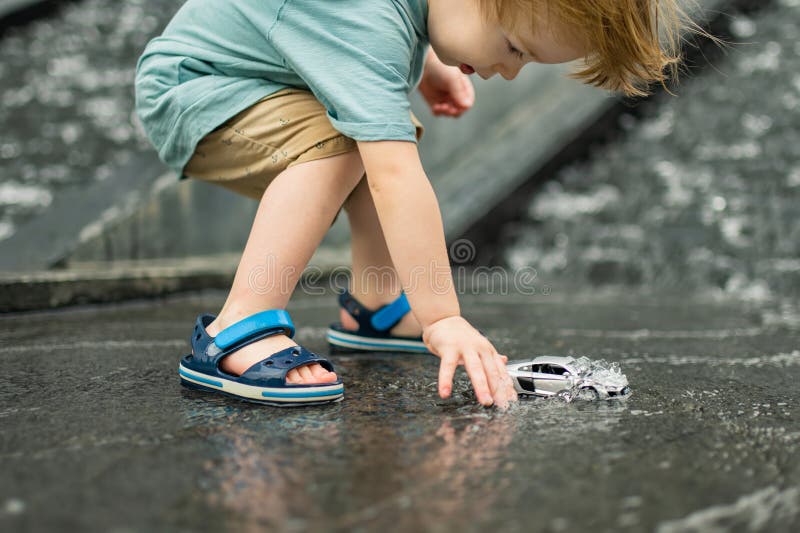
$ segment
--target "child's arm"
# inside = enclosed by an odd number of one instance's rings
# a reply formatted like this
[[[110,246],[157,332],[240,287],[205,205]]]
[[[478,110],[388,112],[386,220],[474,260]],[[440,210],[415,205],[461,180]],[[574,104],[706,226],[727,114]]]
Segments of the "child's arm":
[[[504,406],[516,396],[504,362],[490,341],[461,317],[446,248],[442,221],[436,197],[422,166],[415,143],[403,141],[383,141],[365,142],[359,141],[358,145],[381,226],[391,257],[415,317],[423,327],[423,339],[430,350],[441,358],[439,377],[439,393],[442,398],[449,397],[456,367],[461,361],[465,365],[478,399],[481,404]]]

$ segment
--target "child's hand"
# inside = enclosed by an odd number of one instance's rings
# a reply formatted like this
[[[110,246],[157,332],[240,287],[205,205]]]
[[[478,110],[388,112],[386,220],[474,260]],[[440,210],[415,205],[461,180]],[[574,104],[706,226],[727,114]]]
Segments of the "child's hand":
[[[475,95],[471,80],[456,67],[448,66],[432,58],[426,63],[426,67],[418,88],[435,116],[443,116],[458,117],[474,105]]]
[[[489,340],[479,332],[460,316],[451,316],[432,323],[423,330],[423,340],[430,351],[441,358],[439,374],[439,393],[442,398],[447,398],[451,393],[454,374],[457,366],[463,363],[469,376],[479,402],[486,406],[495,405],[505,409],[511,401],[517,401],[517,395],[505,365],[507,358],[499,354]]]

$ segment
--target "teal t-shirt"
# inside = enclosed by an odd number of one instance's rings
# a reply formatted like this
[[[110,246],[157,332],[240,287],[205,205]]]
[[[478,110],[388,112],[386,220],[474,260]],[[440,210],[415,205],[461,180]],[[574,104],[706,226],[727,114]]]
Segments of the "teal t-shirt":
[[[149,42],[136,66],[136,113],[161,159],[184,179],[183,170],[199,141],[215,128],[264,97],[287,87],[308,88],[323,105],[334,128],[347,136],[359,141],[404,140],[416,142],[415,128],[410,118],[408,94],[419,84],[428,43],[427,22],[428,0],[187,0],[160,35]]]

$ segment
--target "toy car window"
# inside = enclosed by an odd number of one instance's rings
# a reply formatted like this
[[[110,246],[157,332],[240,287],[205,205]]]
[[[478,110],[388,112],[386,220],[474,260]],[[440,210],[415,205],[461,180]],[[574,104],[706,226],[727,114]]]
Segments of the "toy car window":
[[[560,366],[556,365],[551,365],[551,370],[553,374],[562,375],[566,373],[567,371],[566,369]]]
[[[531,371],[534,372],[542,372],[542,368],[541,370],[542,365],[532,365],[531,367]]]
[[[532,365],[528,365],[526,366],[521,367],[517,370],[524,372],[531,372],[532,370]]]

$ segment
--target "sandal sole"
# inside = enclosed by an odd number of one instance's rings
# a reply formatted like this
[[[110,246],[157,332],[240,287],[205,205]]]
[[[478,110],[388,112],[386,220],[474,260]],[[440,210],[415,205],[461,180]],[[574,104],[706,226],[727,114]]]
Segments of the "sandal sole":
[[[344,388],[343,384],[306,387],[276,388],[261,387],[242,384],[214,376],[208,376],[189,369],[179,363],[179,372],[181,384],[189,388],[202,391],[219,393],[239,400],[267,405],[280,406],[296,406],[319,405],[341,401],[344,395]]]
[[[372,337],[365,337],[357,335],[345,333],[329,328],[326,333],[326,338],[331,347],[337,351],[347,351],[351,352],[362,351],[385,351],[423,353],[430,353],[424,343],[420,341],[407,340],[401,339],[379,339]]]

